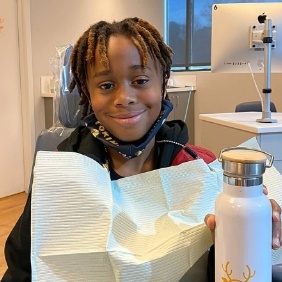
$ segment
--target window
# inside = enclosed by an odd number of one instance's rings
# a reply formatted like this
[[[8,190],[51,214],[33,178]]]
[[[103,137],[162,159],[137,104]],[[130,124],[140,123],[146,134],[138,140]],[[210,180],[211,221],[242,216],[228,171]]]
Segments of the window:
[[[246,2],[250,3],[261,2],[280,2],[282,1],[269,0],[253,1],[249,0],[245,1],[225,0],[166,0],[165,31],[165,39],[168,45],[170,45],[174,52],[172,70],[205,70],[210,69],[211,53],[211,13],[213,4],[226,3],[242,3]]]

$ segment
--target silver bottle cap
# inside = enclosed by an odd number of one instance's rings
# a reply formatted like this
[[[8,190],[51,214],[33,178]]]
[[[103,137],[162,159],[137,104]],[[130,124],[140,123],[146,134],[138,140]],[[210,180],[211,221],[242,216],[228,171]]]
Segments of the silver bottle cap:
[[[226,148],[221,151],[219,159],[222,163],[223,172],[224,176],[224,182],[231,185],[242,186],[252,186],[262,184],[262,176],[266,168],[271,166],[273,162],[273,156],[266,152],[259,150],[250,148],[242,147],[232,147],[230,148]],[[266,155],[270,156],[270,160],[267,159]]]

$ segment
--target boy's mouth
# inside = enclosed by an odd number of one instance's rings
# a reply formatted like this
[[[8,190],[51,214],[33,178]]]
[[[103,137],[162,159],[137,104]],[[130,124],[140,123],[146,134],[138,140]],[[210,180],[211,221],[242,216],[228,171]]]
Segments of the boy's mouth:
[[[109,116],[113,119],[113,121],[119,124],[124,126],[125,125],[132,125],[138,123],[141,119],[144,112],[145,114],[146,110],[141,110],[143,111],[137,111],[120,113],[112,115]]]

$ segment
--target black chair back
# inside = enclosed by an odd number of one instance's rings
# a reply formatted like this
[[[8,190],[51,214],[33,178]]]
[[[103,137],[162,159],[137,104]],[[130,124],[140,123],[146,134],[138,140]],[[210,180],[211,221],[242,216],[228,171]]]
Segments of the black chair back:
[[[235,109],[235,112],[262,112],[262,106],[261,101],[252,101],[248,102],[244,102],[237,105]],[[275,105],[272,101],[270,104],[270,111],[273,112],[277,112]]]

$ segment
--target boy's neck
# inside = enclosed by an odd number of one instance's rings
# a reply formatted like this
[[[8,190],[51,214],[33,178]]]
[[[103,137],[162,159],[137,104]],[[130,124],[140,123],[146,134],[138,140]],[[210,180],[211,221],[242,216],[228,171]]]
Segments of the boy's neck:
[[[157,148],[155,145],[155,138],[153,138],[142,153],[142,154],[137,157],[130,159],[125,158],[119,153],[115,150],[109,147],[107,148],[109,156],[109,164],[112,170],[113,170],[119,175],[125,177],[134,175],[145,172],[150,171],[157,168],[157,159],[158,161],[157,152]]]

